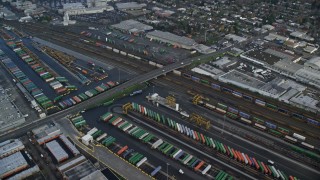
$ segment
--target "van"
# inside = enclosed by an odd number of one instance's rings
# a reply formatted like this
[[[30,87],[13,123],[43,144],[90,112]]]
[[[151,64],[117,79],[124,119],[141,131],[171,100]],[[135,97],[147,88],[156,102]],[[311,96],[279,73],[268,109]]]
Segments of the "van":
[[[181,169],[179,169],[179,173],[182,174],[184,174],[184,171]]]

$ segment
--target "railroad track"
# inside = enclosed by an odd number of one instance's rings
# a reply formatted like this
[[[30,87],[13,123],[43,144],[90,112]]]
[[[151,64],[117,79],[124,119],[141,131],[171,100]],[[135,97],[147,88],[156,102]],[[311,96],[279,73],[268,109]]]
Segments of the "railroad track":
[[[116,66],[120,67],[121,66],[123,67],[127,66],[131,68],[133,67],[137,67],[137,63],[135,60],[135,63],[125,63],[120,61],[122,60],[116,59],[108,53],[102,52],[99,50],[97,51],[98,48],[97,47],[93,47],[89,45],[86,45],[86,48],[90,48],[89,52],[95,54],[99,56],[106,56],[111,60],[115,62]],[[178,82],[176,83],[180,86],[186,86],[186,89],[190,89],[190,86],[187,85],[190,83]],[[146,72],[149,70],[142,69],[144,70],[138,68],[134,70],[137,71],[140,73]],[[58,38],[55,38],[57,41],[66,42],[66,38],[62,39]],[[75,41],[79,41],[75,39],[68,39],[68,41],[70,40]],[[43,36],[48,38],[48,35],[43,35]],[[162,78],[157,79],[159,80],[163,80]],[[70,44],[70,42],[67,42],[67,44]],[[84,50],[88,51],[88,50],[84,48]],[[148,66],[146,66],[146,69],[148,69]],[[163,81],[167,82],[167,80],[165,80]],[[122,59],[126,60],[123,58],[122,58]],[[60,37],[62,38],[61,35]],[[73,46],[75,46],[74,44]],[[78,46],[77,48],[79,48]],[[151,67],[150,69],[152,69]],[[174,82],[176,82],[175,80]],[[120,66],[119,65],[120,63]]]
[[[115,61],[117,61],[117,66],[122,68],[129,69],[127,68],[132,69],[133,68],[137,71],[141,71],[137,73],[143,73],[152,70],[147,68],[148,67],[145,63],[142,70],[141,66],[139,63],[140,67],[135,64],[139,62],[132,63],[128,63],[124,58],[114,58],[114,56],[110,56],[110,54],[106,52],[102,51],[103,49],[87,44],[79,43],[79,38],[90,40],[90,38],[82,37],[82,36],[67,32],[63,34],[61,34],[49,32],[49,34],[44,35],[42,32],[42,36],[53,39],[72,46],[75,47],[81,48],[83,50],[88,51],[96,55],[101,55],[108,58],[109,59]],[[312,133],[297,127],[291,125],[287,125],[286,123],[281,120],[280,120],[275,116],[271,117],[270,115],[266,115],[264,114],[268,114],[266,109],[261,110],[257,112],[258,111],[251,111],[253,112],[263,116],[270,121],[276,122],[290,129],[292,129],[310,137],[317,139],[319,138],[318,136]],[[186,86],[190,89],[194,87],[187,84],[190,82],[186,82],[182,79],[184,78],[180,78],[175,81],[177,85]],[[245,110],[254,108],[251,103],[251,105],[247,106],[240,106],[239,110],[240,109],[245,109]],[[211,95],[210,94],[206,89],[204,93]],[[72,44],[74,43],[78,43],[76,45]],[[31,27],[27,27],[28,30]],[[67,36],[63,35],[65,34],[69,35]],[[126,66],[128,65],[129,67]]]
[[[148,64],[144,64],[143,69],[138,67],[141,67],[141,61],[139,65],[135,65],[139,63],[140,62],[135,61],[132,63],[121,57],[114,58],[114,56],[111,56],[108,52],[104,52],[103,49],[87,44],[79,43],[79,38],[85,38],[89,40],[91,39],[84,37],[67,32],[68,33],[61,34],[50,32],[46,34],[42,33],[41,37],[42,36],[53,39],[72,46],[75,47],[80,48],[83,50],[88,51],[93,54],[97,55],[101,55],[115,62],[116,66],[126,69],[130,69],[134,68],[136,72],[140,73],[144,73],[152,69],[148,69]],[[286,123],[281,120],[278,120],[277,116],[270,117],[270,115],[266,115],[264,114],[269,114],[267,109],[263,109],[258,112],[256,111],[252,111],[252,112],[263,116],[270,121],[276,122],[281,125],[293,130],[297,131],[302,134],[315,139],[316,139],[320,138],[311,132],[308,132],[308,130],[304,130],[300,128],[291,125],[287,125]],[[190,82],[186,82],[184,78],[170,77],[171,78],[176,78],[173,82],[181,86],[187,87],[188,89],[192,89],[193,87],[194,86],[190,86]],[[257,107],[252,105],[246,106],[241,105],[239,109],[246,109],[244,110],[255,108]],[[203,94],[212,94],[208,91],[212,91],[212,89],[206,90],[204,85],[202,89],[204,90]],[[67,36],[63,35],[65,34],[69,35]],[[27,29],[29,29],[28,26]],[[76,45],[73,44],[76,43]],[[288,117],[283,117],[286,118]]]

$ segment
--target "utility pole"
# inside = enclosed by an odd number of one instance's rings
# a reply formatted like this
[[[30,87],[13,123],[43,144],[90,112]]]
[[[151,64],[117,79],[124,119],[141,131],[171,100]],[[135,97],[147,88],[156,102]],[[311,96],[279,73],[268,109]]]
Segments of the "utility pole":
[[[167,163],[166,162],[167,168],[167,180],[168,180],[169,175],[168,172],[168,166],[171,164]]]
[[[119,81],[118,81],[120,85],[121,78],[120,73],[120,69],[118,68],[119,77]]]

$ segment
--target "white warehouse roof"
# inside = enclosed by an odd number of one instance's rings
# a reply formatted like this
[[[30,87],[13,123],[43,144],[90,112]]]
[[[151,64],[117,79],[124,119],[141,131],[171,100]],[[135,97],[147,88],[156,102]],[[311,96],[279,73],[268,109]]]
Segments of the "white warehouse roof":
[[[320,70],[320,57],[318,56],[316,56],[307,61],[304,65],[307,67],[309,67],[316,70]]]
[[[192,39],[187,37],[181,36],[176,35],[169,32],[165,32],[156,30],[155,31],[149,32],[147,35],[162,39],[169,41],[174,42],[178,44],[189,46],[192,46],[196,44],[196,42]]]

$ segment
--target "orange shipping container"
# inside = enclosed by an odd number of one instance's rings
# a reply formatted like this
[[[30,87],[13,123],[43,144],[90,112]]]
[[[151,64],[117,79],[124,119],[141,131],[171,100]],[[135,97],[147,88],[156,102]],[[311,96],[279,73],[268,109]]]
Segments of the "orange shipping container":
[[[197,171],[203,166],[205,162],[203,161],[202,161],[193,169],[196,171]]]
[[[128,149],[128,146],[124,146],[124,147],[120,149],[117,153],[117,155],[119,155],[123,153],[124,151]]]

